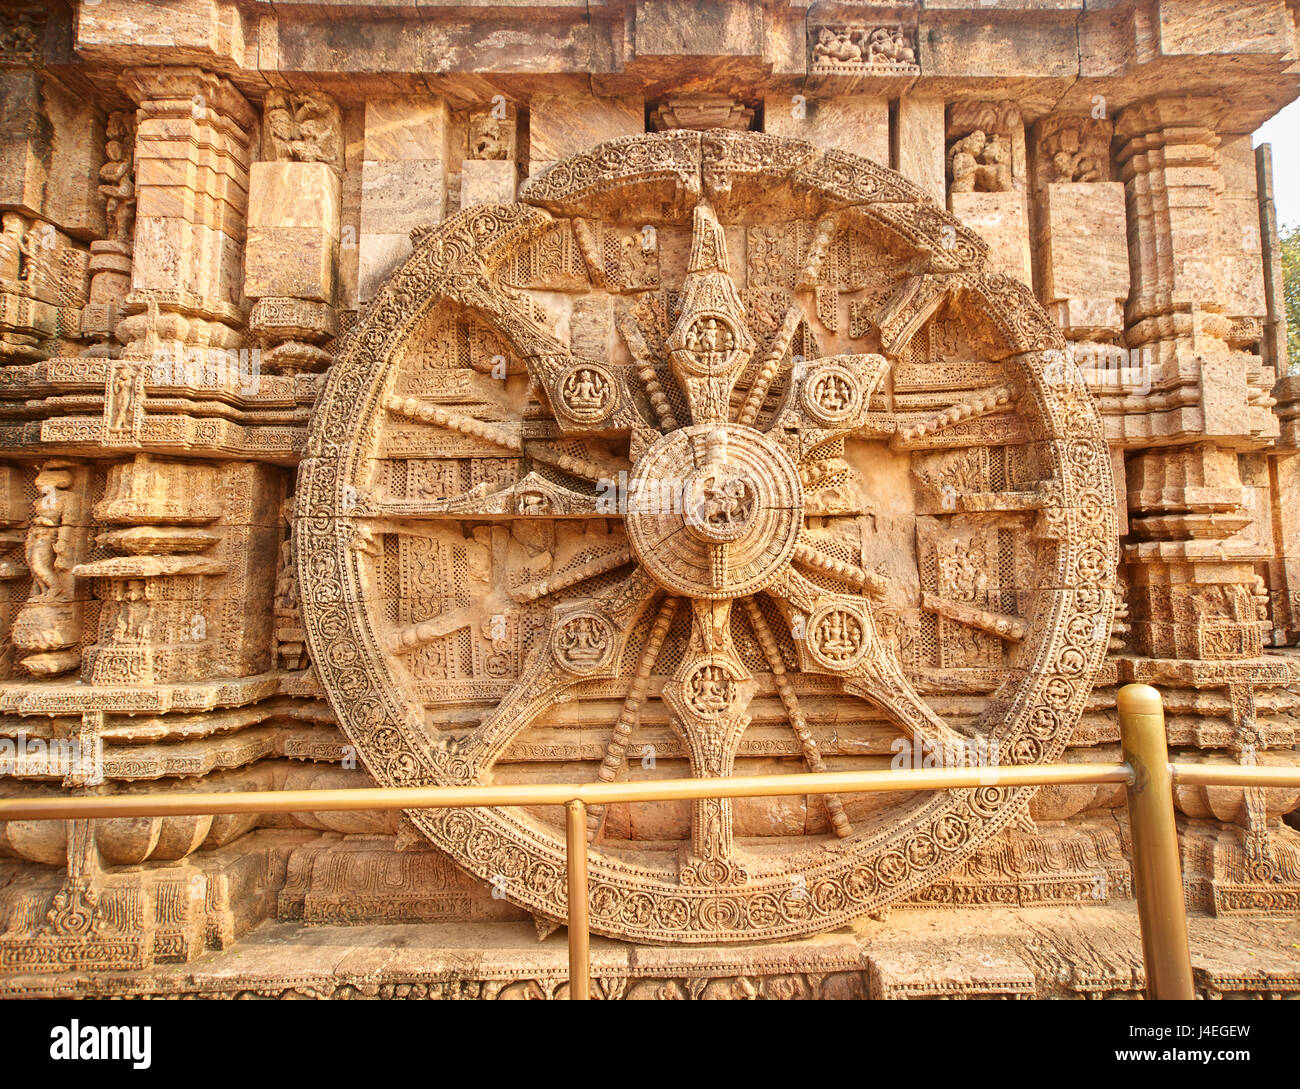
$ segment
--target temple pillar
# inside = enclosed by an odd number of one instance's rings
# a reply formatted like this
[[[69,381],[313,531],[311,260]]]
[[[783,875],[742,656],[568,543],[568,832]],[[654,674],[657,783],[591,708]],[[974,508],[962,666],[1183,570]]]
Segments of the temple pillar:
[[[1267,551],[1234,536],[1252,523],[1235,452],[1261,448],[1278,432],[1261,360],[1237,339],[1246,284],[1224,253],[1225,229],[1237,247],[1258,238],[1238,229],[1220,161],[1221,138],[1205,121],[1216,116],[1217,104],[1199,100],[1163,100],[1126,110],[1119,119],[1120,152],[1128,212],[1131,281],[1126,334],[1130,366],[1136,360],[1144,378],[1117,429],[1126,446],[1151,448],[1129,456],[1129,517],[1134,539],[1125,552],[1132,571],[1135,651],[1155,657],[1246,659],[1260,653],[1259,622],[1251,603],[1259,597],[1253,565],[1267,561]]]
[[[1227,106],[1210,98],[1152,100],[1125,110],[1117,119],[1117,157],[1126,194],[1131,282],[1125,332],[1129,367],[1140,372],[1142,381],[1114,406],[1107,432],[1126,449],[1129,538],[1124,550],[1133,625],[1131,679],[1160,684],[1176,725],[1182,708],[1223,707],[1217,727],[1171,730],[1171,746],[1208,750],[1241,764],[1293,762],[1286,724],[1260,712],[1293,677],[1287,663],[1262,653],[1288,622],[1267,580],[1286,576],[1277,544],[1289,521],[1278,500],[1288,494],[1285,462],[1262,453],[1280,434],[1273,396],[1274,370],[1263,341],[1267,316],[1259,192],[1249,136],[1230,133]],[[1227,836],[1210,822],[1184,828],[1185,872],[1190,901],[1216,912],[1254,911],[1295,894],[1296,849],[1276,832],[1294,797],[1248,790],[1243,804],[1223,807],[1214,791],[1183,790],[1176,799],[1180,812],[1195,821],[1213,818],[1238,827]]]
[[[110,467],[104,497],[92,510],[96,523],[108,527],[96,537],[99,545],[115,554],[76,566],[75,575],[100,580],[102,602],[97,643],[88,650],[84,679],[94,685],[140,686],[212,681],[250,676],[270,669],[272,618],[268,609],[249,610],[251,601],[270,601],[273,596],[282,485],[276,468],[251,462],[200,463],[170,460],[142,453]]]
[[[1288,333],[1270,144],[1255,149],[1256,176],[1264,270],[1265,316],[1260,352],[1266,367],[1271,367],[1278,379],[1273,391],[1280,430],[1277,446],[1267,454],[1273,522],[1274,555],[1269,565],[1268,583],[1272,599],[1275,645],[1293,645],[1300,636],[1300,456],[1300,376],[1288,373]]]

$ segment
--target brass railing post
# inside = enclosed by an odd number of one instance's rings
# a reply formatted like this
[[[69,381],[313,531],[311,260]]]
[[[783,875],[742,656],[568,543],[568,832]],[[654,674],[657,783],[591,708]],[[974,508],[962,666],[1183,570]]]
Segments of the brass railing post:
[[[566,828],[568,899],[569,1000],[590,1000],[590,942],[588,908],[588,874],[586,828],[587,807],[580,799],[566,802]]]
[[[1133,860],[1133,871],[1149,997],[1161,1000],[1190,1000],[1195,997],[1190,957],[1184,894],[1172,794],[1172,783],[1162,702],[1159,693],[1148,685],[1130,684],[1120,690],[1117,701],[1124,759],[1132,771],[1128,792]]]

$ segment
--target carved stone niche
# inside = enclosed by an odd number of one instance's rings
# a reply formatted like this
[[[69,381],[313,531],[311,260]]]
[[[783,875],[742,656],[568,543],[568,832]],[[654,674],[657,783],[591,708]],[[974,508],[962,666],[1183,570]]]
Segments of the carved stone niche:
[[[382,784],[614,780],[627,775],[721,775],[876,766],[900,751],[934,761],[1041,763],[1060,759],[1107,649],[1117,544],[1110,460],[1087,389],[1057,364],[1066,343],[1023,285],[985,270],[985,245],[902,176],[852,154],[750,132],[678,130],[603,143],[530,180],[515,204],[467,209],[429,231],[373,303],[318,400],[296,492],[296,554],[307,648],[341,725]],[[630,940],[673,943],[767,940],[826,930],[923,890],[963,863],[1024,813],[1032,792],[985,789],[884,805],[874,796],[619,806],[590,813],[592,928]],[[413,825],[461,865],[537,915],[566,918],[562,825],[552,812],[483,809],[414,813]],[[650,227],[658,256],[654,281],[633,287],[609,281],[609,249]],[[480,373],[475,343],[501,360],[500,377]]]
[[[76,575],[97,580],[98,596],[103,600],[98,641],[88,652],[84,679],[96,685],[131,686],[199,681],[256,674],[270,667],[271,615],[264,605],[273,593],[277,541],[276,520],[280,485],[273,468],[249,463],[214,464],[165,460],[145,453],[110,468],[104,497],[94,508],[95,521],[105,526],[95,539],[101,557],[77,566]]]
[[[1112,121],[1085,116],[1053,115],[1037,121],[1033,129],[1036,160],[1035,174],[1037,187],[1058,183],[1104,183],[1111,180],[1110,147],[1114,127]]]
[[[275,89],[268,91],[264,105],[263,156],[264,161],[282,161],[324,163],[341,172],[343,165],[343,147],[341,113],[338,106],[329,95],[316,91],[289,91]]]
[[[134,152],[136,133],[134,112],[117,111],[110,114],[105,125],[105,147],[106,161],[100,169],[98,190],[104,201],[106,229],[105,238],[91,243],[89,300],[81,313],[80,334],[95,341],[82,355],[93,357],[113,357],[119,349],[111,341],[121,316],[118,308],[130,289],[136,199],[134,169]]]
[[[255,300],[248,326],[262,347],[262,364],[272,373],[291,374],[324,370],[332,358],[321,345],[337,333],[337,270],[340,239],[342,146],[341,115],[338,106],[324,93],[271,91],[266,98],[263,128],[264,160],[250,167],[248,229],[244,252],[244,294]]]
[[[1130,287],[1126,200],[1123,183],[1109,180],[1112,122],[1087,116],[1053,116],[1043,118],[1032,128],[1040,299],[1071,341],[1085,342],[1076,352],[1098,392],[1127,392],[1122,358],[1112,367],[1107,353],[1093,346],[1121,343],[1124,327],[1124,307]]]
[[[1023,187],[1025,175],[1024,131],[1018,108],[1011,102],[982,102],[962,101],[951,105],[948,110],[947,126],[949,193],[998,193],[1012,190],[1016,181]]]
[[[475,205],[509,202],[515,199],[519,179],[518,152],[519,115],[517,106],[498,95],[490,105],[471,111],[466,125],[467,139],[466,155],[461,164],[460,207],[465,208]]]
[[[948,204],[953,214],[980,234],[990,246],[990,268],[1032,284],[1030,232],[1026,194],[1027,163],[1024,126],[1017,106],[1007,101],[961,101],[947,107],[947,150]]]
[[[474,160],[491,161],[517,161],[518,123],[518,107],[499,96],[491,105],[470,111],[467,127],[467,158]]]

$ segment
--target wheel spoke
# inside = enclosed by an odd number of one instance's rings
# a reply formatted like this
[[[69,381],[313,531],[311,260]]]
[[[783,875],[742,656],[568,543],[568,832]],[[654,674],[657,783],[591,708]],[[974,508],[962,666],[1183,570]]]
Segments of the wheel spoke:
[[[468,765],[470,778],[477,781],[485,775],[516,738],[571,687],[584,681],[616,676],[626,643],[642,611],[659,589],[639,568],[625,579],[591,597],[568,601],[553,608],[547,640],[533,650],[512,692],[458,746],[456,755]]]
[[[662,603],[642,653],[637,669],[606,747],[606,752],[598,773],[599,782],[614,782],[626,768],[626,752],[631,735],[639,721],[649,678],[679,604],[679,599],[668,595]],[[607,806],[596,804],[588,808],[588,840],[594,843],[603,828]]]
[[[802,671],[839,676],[844,691],[864,698],[884,711],[912,740],[951,751],[964,763],[968,740],[944,722],[923,701],[907,679],[890,646],[878,635],[873,606],[866,598],[829,593],[790,568],[768,590],[784,605],[792,624],[801,626],[805,637],[798,641]]]
[[[686,656],[664,691],[673,726],[686,742],[693,776],[706,778],[727,777],[733,774],[736,751],[750,718],[744,713],[756,689],[752,678],[735,651],[730,632],[731,600],[692,599],[692,627]],[[732,807],[731,799],[704,799],[693,802],[691,851],[683,866],[682,880],[718,884],[741,879],[742,870],[734,862]]]
[[[800,744],[804,762],[809,771],[819,773],[827,770],[818,746],[808,726],[786,671],[779,647],[757,601],[752,597],[745,600],[749,620],[766,658],[781,700],[786,710],[789,723]],[[852,827],[839,796],[835,794],[824,794],[821,798],[835,834],[841,839],[852,834]]]

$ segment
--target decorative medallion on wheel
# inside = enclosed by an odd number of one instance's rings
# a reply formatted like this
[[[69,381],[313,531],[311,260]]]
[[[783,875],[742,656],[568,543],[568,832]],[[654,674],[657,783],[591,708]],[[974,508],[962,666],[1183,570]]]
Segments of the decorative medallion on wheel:
[[[345,346],[318,406],[299,486],[296,533],[310,650],[341,723],[379,783],[401,785],[745,775],[935,762],[1047,763],[1061,756],[1106,651],[1117,545],[1111,465],[1098,417],[1057,330],[1021,283],[982,271],[985,245],[903,178],[862,158],[762,135],[718,130],[629,137],[559,164],[524,187],[521,204],[470,208],[423,234]],[[771,939],[828,929],[918,891],[951,870],[1023,813],[1032,791],[988,787],[929,795],[852,795],[614,806],[590,811],[591,926],[608,935],[661,943]],[[555,808],[412,811],[410,819],[462,865],[537,914],[566,917],[563,817]]]

